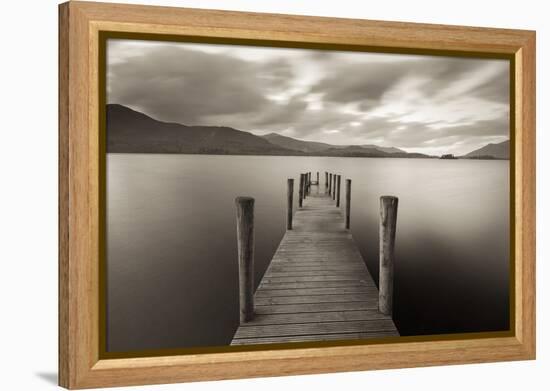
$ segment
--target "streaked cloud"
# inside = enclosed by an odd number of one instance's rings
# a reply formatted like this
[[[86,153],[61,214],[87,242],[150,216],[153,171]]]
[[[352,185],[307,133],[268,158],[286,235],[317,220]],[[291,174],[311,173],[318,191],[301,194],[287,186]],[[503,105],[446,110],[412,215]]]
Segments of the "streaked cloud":
[[[160,120],[193,125],[212,125],[229,126],[258,134],[277,132],[297,138],[339,144],[376,144],[435,154],[448,153],[462,154],[491,142],[508,139],[509,97],[509,66],[507,61],[463,58],[366,53],[336,52],[290,49],[112,40],[108,43],[108,101],[129,106]]]

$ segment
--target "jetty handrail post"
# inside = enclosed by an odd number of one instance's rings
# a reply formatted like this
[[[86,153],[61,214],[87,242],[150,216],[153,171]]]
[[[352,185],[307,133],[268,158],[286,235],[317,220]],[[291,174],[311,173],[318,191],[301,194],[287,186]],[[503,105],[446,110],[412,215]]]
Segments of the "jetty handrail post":
[[[337,178],[337,188],[336,205],[338,207],[340,207],[340,202],[341,184],[341,175],[338,175]]]
[[[288,178],[287,181],[287,229],[292,231],[293,204],[294,178]]]
[[[346,206],[345,223],[345,227],[346,229],[350,229],[350,222],[351,202],[351,179],[347,179],[346,182]]]
[[[336,197],[336,188],[337,176],[335,173],[333,176],[333,183],[332,200],[334,201]]]
[[[398,206],[398,198],[393,196],[382,196],[380,199],[380,215],[379,238],[379,259],[380,263],[379,284],[379,311],[383,314],[388,315],[392,315],[393,311],[393,294],[394,272],[394,266],[395,256],[394,252],[396,231],[397,212]]]
[[[302,200],[305,200],[307,195],[306,192],[306,174],[300,174],[300,177],[303,178],[302,183]]]
[[[332,173],[330,173],[329,176],[329,182],[328,186],[329,192],[329,197],[332,193]]]
[[[237,197],[235,200],[237,211],[236,215],[237,221],[237,243],[239,271],[239,290],[240,324],[251,321],[254,316],[254,198],[248,197]]]
[[[298,189],[299,195],[299,207],[301,208],[303,205],[303,197],[304,199],[303,190],[303,184],[304,178],[303,174],[300,174],[299,191]]]

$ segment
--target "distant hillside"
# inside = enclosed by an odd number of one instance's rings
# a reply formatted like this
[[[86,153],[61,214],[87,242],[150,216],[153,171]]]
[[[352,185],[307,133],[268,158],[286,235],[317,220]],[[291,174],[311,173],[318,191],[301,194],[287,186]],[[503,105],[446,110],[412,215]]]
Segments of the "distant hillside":
[[[406,154],[406,152],[394,147],[383,147],[375,145],[360,145],[356,146],[344,145],[334,145],[326,143],[317,142],[300,140],[285,136],[280,135],[276,133],[271,133],[261,136],[272,143],[280,146],[284,148],[300,151],[307,153],[324,152],[330,152],[329,149],[340,149],[344,150],[350,148],[359,148],[358,152],[362,148],[366,150],[365,153],[367,154],[375,150],[387,153],[402,153]]]
[[[177,153],[200,154],[245,154],[280,155],[297,154],[294,152],[278,146],[250,133],[227,127],[187,126],[179,124],[158,121],[146,115],[121,105],[111,104],[107,106],[107,152],[146,153]]]
[[[349,146],[345,147],[334,147],[323,151],[323,155],[328,156],[335,156],[358,157],[387,157],[389,154],[374,148],[365,148],[361,146]]]
[[[307,153],[312,153],[321,151],[326,150],[334,146],[324,143],[300,140],[285,136],[280,135],[276,133],[271,133],[261,136],[270,142],[283,148],[290,149]]]
[[[107,152],[116,153],[159,153],[251,155],[317,156],[374,157],[425,158],[430,156],[414,153],[409,153],[392,147],[379,147],[375,145],[339,146],[322,143],[299,140],[273,133],[263,136],[257,136],[251,133],[227,127],[205,126],[188,126],[180,124],[159,121],[139,112],[118,104],[109,104],[106,109],[107,129]]]
[[[369,145],[361,145],[361,147],[366,148],[372,148],[377,149],[383,152],[392,153],[401,153],[408,154],[405,151],[398,148],[392,147],[385,147],[374,145]]]
[[[432,156],[427,155],[419,153],[408,153],[404,151],[400,152],[395,152],[391,153],[385,152],[376,148],[369,148],[365,146],[350,146],[342,148],[331,148],[325,151],[320,152],[324,156],[333,156],[356,157],[367,157],[390,158],[432,158]]]
[[[503,142],[495,144],[489,144],[483,147],[473,151],[463,156],[463,158],[482,159],[510,159],[510,141],[508,140]]]

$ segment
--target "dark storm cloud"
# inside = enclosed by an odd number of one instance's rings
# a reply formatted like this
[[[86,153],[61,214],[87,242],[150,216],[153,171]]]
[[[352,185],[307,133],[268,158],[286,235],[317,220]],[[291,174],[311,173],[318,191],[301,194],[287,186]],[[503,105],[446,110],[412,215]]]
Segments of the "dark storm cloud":
[[[468,78],[470,74],[488,65],[486,61],[466,58],[430,58],[402,61],[397,58],[392,62],[335,64],[332,57],[328,57],[331,61],[331,73],[312,88],[312,92],[323,93],[326,101],[341,103],[358,103],[362,108],[367,109],[377,104],[386,92],[390,90],[401,81],[413,78],[423,79],[424,81],[418,88],[424,95],[431,96],[436,94],[451,84]],[[502,74],[507,75],[507,70],[503,70],[501,74],[486,82],[487,94],[493,93],[495,97],[503,98],[498,94],[504,88],[500,84]],[[499,91],[489,91],[494,88],[497,83]],[[482,91],[479,96],[484,97]],[[504,89],[509,88],[505,84]]]
[[[467,58],[447,58],[443,61],[439,58],[431,58],[426,61],[420,61],[410,67],[410,75],[428,79],[428,82],[422,85],[421,90],[427,95],[434,95],[448,86],[452,83],[460,82],[468,79],[472,73],[486,66],[486,61]]]
[[[202,124],[215,125],[220,125],[224,124],[242,130],[258,130],[264,133],[273,132],[280,132],[286,129],[293,128],[299,123],[302,131],[303,117],[308,105],[301,96],[291,98],[288,102],[282,103],[271,102],[263,104],[261,110],[248,112],[244,111],[227,114],[213,114],[202,117]]]
[[[287,127],[299,121],[304,113],[308,105],[308,103],[304,100],[302,95],[291,98],[288,102],[281,104],[272,103],[266,110],[259,115],[257,115],[250,119],[250,123],[255,127],[269,127],[274,125],[280,128],[283,127]]]
[[[402,62],[390,64],[343,64],[331,68],[330,75],[323,79],[311,89],[313,93],[324,93],[323,99],[327,101],[339,103],[347,103],[363,101],[376,101],[380,99],[385,92],[406,75],[406,73],[409,69],[409,64]]]
[[[508,68],[503,68],[502,70],[491,78],[487,80],[481,85],[476,88],[471,92],[476,96],[483,99],[500,103],[509,104],[510,89],[509,70]]]
[[[109,69],[109,102],[125,104],[142,110],[154,117],[167,121],[180,122],[186,124],[199,124],[204,116],[254,113],[261,112],[269,104],[264,92],[287,87],[288,80],[292,79],[292,69],[284,59],[274,61],[261,65],[222,54],[212,54],[170,46],[150,48],[140,55],[128,58],[121,62],[111,65]]]
[[[266,106],[262,112],[254,113],[244,113],[229,115],[205,117],[205,120],[209,123],[230,123],[235,127],[241,129],[251,129],[260,131],[263,133],[289,131],[288,135],[298,138],[305,139],[314,139],[325,131],[337,130],[338,129],[343,130],[348,126],[349,122],[355,120],[355,115],[341,113],[333,107],[326,107],[322,110],[312,110],[308,109],[308,104],[303,98],[303,96],[297,96],[282,104],[272,103]]]

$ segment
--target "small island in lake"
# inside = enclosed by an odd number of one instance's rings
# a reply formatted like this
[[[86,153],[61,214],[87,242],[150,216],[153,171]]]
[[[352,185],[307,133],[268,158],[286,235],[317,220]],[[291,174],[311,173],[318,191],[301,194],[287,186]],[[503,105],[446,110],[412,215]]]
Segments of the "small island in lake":
[[[444,154],[439,158],[442,159],[459,159],[456,157],[452,154]]]

